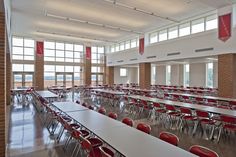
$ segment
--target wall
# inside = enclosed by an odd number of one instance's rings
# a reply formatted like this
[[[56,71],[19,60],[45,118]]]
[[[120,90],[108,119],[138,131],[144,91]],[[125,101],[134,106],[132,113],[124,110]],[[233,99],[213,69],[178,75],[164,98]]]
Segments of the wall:
[[[170,40],[152,44],[150,44],[145,47],[145,51],[143,55],[138,54],[138,48],[135,48],[115,53],[107,54],[107,65],[112,66],[130,64],[136,64],[142,62],[149,62],[164,61],[180,59],[191,58],[211,56],[216,55],[228,53],[236,53],[236,29],[233,27],[232,33],[232,37],[226,42],[220,41],[217,37],[217,30],[213,30],[205,32],[195,34]],[[204,51],[200,52],[196,52],[195,50],[200,49],[205,49],[208,48],[213,48],[213,50]],[[174,53],[179,51],[180,55],[168,55],[168,53]],[[155,58],[151,58],[147,56],[156,56]]]
[[[114,83],[117,84],[123,83],[121,84],[130,83],[138,83],[139,79],[137,78],[139,77],[138,72],[139,74],[138,69],[138,67],[128,67],[127,70],[127,77],[120,77],[120,67],[114,67]]]
[[[201,86],[205,86],[206,82],[206,64],[204,63],[193,63],[195,64],[190,64],[190,75],[189,73],[190,81],[190,86],[197,86],[197,87]]]
[[[190,86],[205,86],[206,78],[206,63],[191,63],[190,66]],[[171,85],[183,85],[183,74],[184,68],[183,64],[173,64],[175,65],[171,65]],[[165,85],[166,83],[166,65],[159,65],[157,66],[156,67],[157,79],[155,84]],[[218,63],[216,62],[212,63],[214,64],[213,78],[214,84],[213,82],[214,87],[218,87]]]

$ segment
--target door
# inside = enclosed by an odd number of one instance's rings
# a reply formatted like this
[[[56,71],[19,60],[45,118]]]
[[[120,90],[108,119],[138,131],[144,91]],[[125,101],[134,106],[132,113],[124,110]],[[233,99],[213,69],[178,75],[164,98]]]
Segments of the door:
[[[56,85],[59,86],[73,87],[74,83],[74,74],[72,73],[56,73]]]
[[[25,87],[31,87],[33,86],[33,82],[34,78],[33,80],[34,74],[32,73],[13,73],[13,86],[14,88]]]
[[[103,83],[103,74],[97,73],[93,73],[91,76],[91,84],[94,85],[102,85]]]

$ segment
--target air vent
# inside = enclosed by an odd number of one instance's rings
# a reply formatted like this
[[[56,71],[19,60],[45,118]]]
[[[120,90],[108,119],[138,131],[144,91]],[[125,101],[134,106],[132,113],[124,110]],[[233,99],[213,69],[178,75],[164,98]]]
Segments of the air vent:
[[[156,56],[148,56],[147,59],[156,58]]]
[[[195,52],[199,52],[210,51],[214,50],[214,48],[204,48],[202,49],[196,49]]]
[[[168,53],[167,56],[168,56],[180,55],[180,52],[177,52],[173,53]]]
[[[116,61],[119,63],[123,62],[123,60],[118,60],[120,61]]]
[[[131,61],[139,60],[136,58],[134,58],[132,59],[129,60]]]

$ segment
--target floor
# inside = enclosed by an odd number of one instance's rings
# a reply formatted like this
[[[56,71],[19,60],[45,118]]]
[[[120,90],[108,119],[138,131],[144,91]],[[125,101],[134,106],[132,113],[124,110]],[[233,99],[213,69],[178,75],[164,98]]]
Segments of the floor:
[[[41,118],[39,116],[34,107],[31,103],[25,104],[26,103],[21,103],[15,100],[13,104],[8,108],[9,112],[9,124],[8,131],[9,129],[8,139],[8,143],[7,152],[9,157],[65,157],[70,156],[70,150],[65,152],[62,148],[63,143],[55,144],[54,138],[50,136],[47,130],[43,127]],[[228,139],[222,138],[219,143],[212,141],[204,139],[199,134],[194,137],[185,132],[181,132],[178,130],[171,129],[167,129],[156,121],[154,120],[147,120],[147,113],[144,112],[143,114],[135,117],[125,112],[118,115],[118,119],[120,120],[124,117],[128,116],[134,119],[136,124],[141,121],[147,123],[151,125],[152,131],[151,135],[158,137],[159,133],[164,130],[171,132],[177,135],[180,139],[179,146],[187,151],[191,145],[198,144],[205,146],[217,152],[220,157],[235,157],[236,151],[236,135],[226,138]],[[103,106],[107,109],[107,113],[113,111],[119,113],[121,109],[122,103],[118,106],[114,107],[106,103],[98,104],[89,99],[81,99],[77,98],[81,102],[86,101],[91,104],[98,106]],[[70,97],[66,100],[69,101]],[[73,149],[70,147],[67,149]]]

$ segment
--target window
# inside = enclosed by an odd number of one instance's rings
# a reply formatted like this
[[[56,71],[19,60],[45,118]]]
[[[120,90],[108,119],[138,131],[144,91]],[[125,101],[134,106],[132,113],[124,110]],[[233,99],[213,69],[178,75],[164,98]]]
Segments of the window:
[[[25,61],[23,60],[33,61],[34,59],[34,55],[35,47],[34,40],[30,39],[28,39],[20,37],[13,37],[12,40],[12,46],[13,44],[12,51],[12,60],[20,60]]]
[[[182,37],[180,36],[185,36],[190,34],[190,21],[189,23],[181,24],[179,27],[179,36]]]
[[[165,30],[163,30],[159,32],[159,41],[163,41],[167,40],[167,29]]]
[[[207,63],[206,66],[206,85],[207,87],[211,87],[212,89],[213,85],[213,63]]]
[[[111,52],[115,52],[115,48],[113,44],[110,49]]]
[[[116,52],[120,50],[119,48],[119,44],[116,44],[115,49]]]
[[[132,41],[131,39],[131,48],[133,48],[137,47],[137,39],[133,39]]]
[[[130,49],[130,41],[129,40],[125,42],[125,49]]]
[[[185,64],[184,67],[184,83],[183,83],[185,87],[188,86],[189,86],[189,81],[190,83],[189,76],[189,71],[190,69],[189,64]]]
[[[158,40],[157,32],[153,33],[151,33],[150,36],[150,43],[154,43],[159,41]]]
[[[127,75],[127,69],[125,68],[120,68],[120,76],[122,77],[126,77]]]
[[[120,44],[120,51],[124,50],[125,48],[125,43],[123,42],[121,43]]]
[[[218,25],[217,15],[216,17],[216,15],[213,15],[206,17],[206,30],[216,29]]]
[[[152,66],[151,69],[151,84],[156,84],[156,66]]]
[[[192,21],[192,34],[196,33],[203,32],[205,27],[204,24],[205,26],[204,22],[204,18],[203,18],[196,20]]]
[[[168,65],[166,67],[166,85],[170,85],[171,83],[171,67],[172,66]]]
[[[12,71],[15,72],[34,72],[34,65],[32,64],[12,64]]]
[[[173,39],[178,37],[178,26],[174,26],[176,27],[169,28],[168,35],[168,39]]]
[[[92,63],[96,63],[99,64],[104,63],[104,47],[92,47],[92,55],[91,60],[92,58]]]

